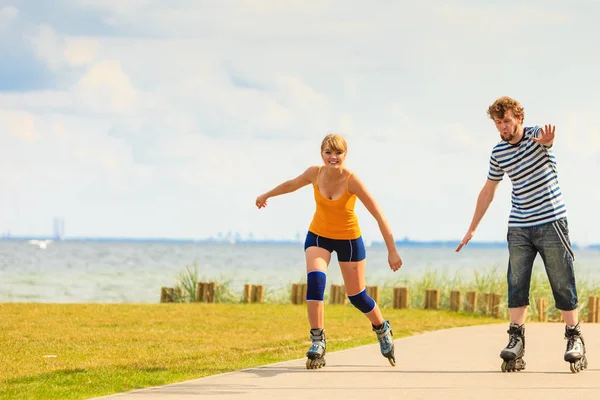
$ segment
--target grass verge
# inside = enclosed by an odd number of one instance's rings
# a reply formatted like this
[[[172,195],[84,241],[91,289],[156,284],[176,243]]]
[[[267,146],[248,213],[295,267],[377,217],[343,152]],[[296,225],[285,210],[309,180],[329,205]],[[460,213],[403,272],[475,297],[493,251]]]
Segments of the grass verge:
[[[303,358],[309,344],[305,307],[279,304],[226,304],[180,303],[135,305],[127,304],[37,304],[5,303],[0,305],[0,399],[82,399],[170,383],[292,359]],[[384,309],[384,315],[392,323],[395,339],[437,329],[501,322],[499,320],[468,314],[437,311]],[[328,352],[377,342],[367,320],[352,306],[326,305],[326,325],[328,333]],[[401,353],[397,359],[402,363]]]

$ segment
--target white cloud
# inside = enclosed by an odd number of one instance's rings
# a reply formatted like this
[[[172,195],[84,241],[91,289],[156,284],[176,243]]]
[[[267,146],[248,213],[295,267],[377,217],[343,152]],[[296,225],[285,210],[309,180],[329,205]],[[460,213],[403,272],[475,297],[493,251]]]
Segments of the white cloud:
[[[0,9],[0,31],[4,30],[9,28],[14,20],[18,17],[19,13],[18,9],[12,6],[5,6]]]
[[[68,63],[73,66],[89,65],[95,58],[98,46],[98,42],[94,40],[88,40],[76,39],[67,41],[64,51],[64,55]]]
[[[76,98],[88,109],[101,111],[112,111],[129,113],[135,109],[137,93],[128,77],[124,74],[118,61],[104,61],[97,64],[94,64],[80,80],[74,90]]]
[[[36,128],[36,116],[30,113],[21,111],[4,110],[0,109],[0,137],[5,137],[8,135],[13,135],[18,137],[25,141],[34,141],[38,139],[40,135]]]
[[[55,70],[61,67],[64,60],[63,50],[64,44],[64,39],[62,39],[50,25],[40,25],[33,30],[29,35],[29,40],[37,57],[41,60],[47,63],[50,69]]]

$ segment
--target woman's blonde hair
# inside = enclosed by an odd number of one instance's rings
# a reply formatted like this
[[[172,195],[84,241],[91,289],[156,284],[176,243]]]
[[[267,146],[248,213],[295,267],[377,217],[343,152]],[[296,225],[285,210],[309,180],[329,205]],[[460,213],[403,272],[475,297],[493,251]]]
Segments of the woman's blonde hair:
[[[345,153],[347,152],[347,144],[345,140],[341,135],[337,134],[329,134],[325,136],[322,142],[321,148],[321,152],[325,150],[325,148],[329,148],[329,149],[337,152],[338,151]]]

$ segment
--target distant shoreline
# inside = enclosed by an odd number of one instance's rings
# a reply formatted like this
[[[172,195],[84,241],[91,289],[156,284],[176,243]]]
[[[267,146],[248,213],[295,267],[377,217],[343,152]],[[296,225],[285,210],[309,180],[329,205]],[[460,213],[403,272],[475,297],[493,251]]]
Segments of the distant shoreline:
[[[0,237],[0,241],[28,241],[32,240],[43,241],[72,242],[101,242],[124,243],[162,243],[195,244],[252,245],[271,245],[275,246],[284,245],[296,245],[304,242],[297,240],[275,239],[264,240],[252,239],[243,239],[233,240],[210,238],[206,239],[164,238],[141,238],[119,237],[75,237],[57,238],[49,236],[6,236]],[[418,241],[407,239],[395,241],[397,246],[402,247],[434,247],[438,248],[457,247],[461,240],[431,241]],[[486,241],[472,241],[467,245],[472,248],[504,248],[507,246],[506,242]],[[572,246],[575,249],[581,249],[600,250],[600,244],[592,244],[583,246],[573,243]],[[370,247],[381,247],[385,246],[383,241],[374,241],[370,243]]]

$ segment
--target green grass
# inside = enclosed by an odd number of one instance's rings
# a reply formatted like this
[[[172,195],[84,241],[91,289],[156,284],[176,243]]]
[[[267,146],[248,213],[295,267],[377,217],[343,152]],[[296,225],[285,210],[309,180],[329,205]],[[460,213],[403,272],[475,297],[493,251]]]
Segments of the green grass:
[[[302,358],[309,344],[305,306],[274,304],[223,304],[181,303],[136,305],[126,304],[20,304],[0,303],[0,399],[81,399],[174,382],[292,359]],[[383,309],[384,315],[392,324],[396,338],[438,329],[500,322],[494,319],[446,311],[400,310]],[[366,318],[351,306],[326,305],[326,325],[328,332],[328,352],[377,342]]]

